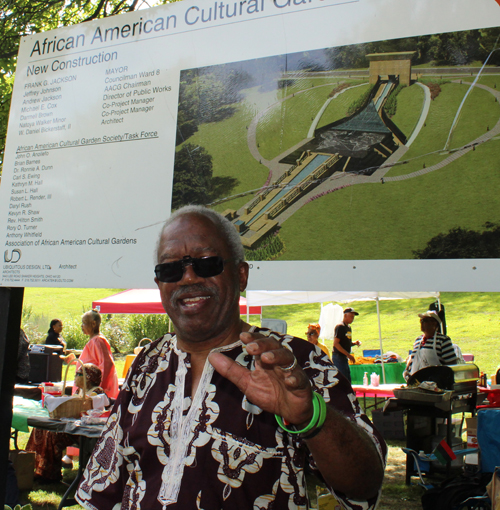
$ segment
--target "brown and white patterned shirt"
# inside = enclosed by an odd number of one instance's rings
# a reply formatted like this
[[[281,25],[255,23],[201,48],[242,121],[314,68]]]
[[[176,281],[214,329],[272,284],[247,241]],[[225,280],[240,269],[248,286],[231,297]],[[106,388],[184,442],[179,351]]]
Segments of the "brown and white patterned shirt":
[[[191,376],[190,355],[177,348],[176,336],[166,335],[142,351],[135,361],[87,467],[76,496],[79,503],[86,509],[109,510],[129,509],[140,510],[247,510],[308,509],[308,504],[304,472],[306,465],[319,474],[306,445],[280,429],[273,415],[252,404],[234,384],[217,373],[207,360],[196,394],[191,398]],[[385,461],[386,449],[384,441],[361,412],[351,387],[321,350],[304,340],[256,328],[252,330],[275,338],[294,352],[298,362],[309,376],[313,389],[323,396],[327,403],[362,427],[373,439],[381,458]],[[246,352],[240,340],[218,350],[249,369],[254,367],[254,358]],[[336,496],[345,508],[357,510],[375,508],[378,497],[366,502],[351,501],[337,491]]]

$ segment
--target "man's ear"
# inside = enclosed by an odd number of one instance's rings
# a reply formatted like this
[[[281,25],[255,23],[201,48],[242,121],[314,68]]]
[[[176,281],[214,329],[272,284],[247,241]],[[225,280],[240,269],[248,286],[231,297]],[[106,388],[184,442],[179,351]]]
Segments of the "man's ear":
[[[239,288],[240,292],[242,292],[246,289],[248,280],[249,272],[249,266],[247,262],[240,262],[239,266],[238,266]]]

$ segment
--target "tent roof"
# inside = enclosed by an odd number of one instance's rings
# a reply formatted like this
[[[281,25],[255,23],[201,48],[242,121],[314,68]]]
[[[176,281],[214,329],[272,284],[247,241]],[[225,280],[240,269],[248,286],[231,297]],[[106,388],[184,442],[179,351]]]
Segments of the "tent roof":
[[[165,312],[161,303],[160,294],[158,289],[130,289],[97,301],[92,302],[92,307],[102,313],[124,313],[147,314],[164,314]],[[244,297],[240,297],[240,314],[247,315],[247,301]],[[249,309],[249,315],[261,315],[261,307],[252,305]]]
[[[355,291],[351,292],[343,291],[332,292],[318,291],[247,291],[247,295],[248,303],[252,306],[259,306],[282,305],[324,302],[330,301],[339,302],[374,300],[378,297],[380,300],[397,299],[408,299],[432,297],[439,298],[439,292],[389,292]]]

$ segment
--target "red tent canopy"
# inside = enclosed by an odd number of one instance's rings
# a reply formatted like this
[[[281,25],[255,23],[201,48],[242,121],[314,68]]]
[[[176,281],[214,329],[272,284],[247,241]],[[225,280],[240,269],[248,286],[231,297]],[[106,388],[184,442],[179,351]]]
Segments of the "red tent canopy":
[[[102,313],[124,313],[147,314],[161,314],[165,313],[161,303],[159,289],[130,289],[97,301],[92,302],[92,307]],[[247,315],[247,303],[246,298],[240,296],[240,315]],[[250,306],[248,312],[251,315],[261,315],[261,306]]]

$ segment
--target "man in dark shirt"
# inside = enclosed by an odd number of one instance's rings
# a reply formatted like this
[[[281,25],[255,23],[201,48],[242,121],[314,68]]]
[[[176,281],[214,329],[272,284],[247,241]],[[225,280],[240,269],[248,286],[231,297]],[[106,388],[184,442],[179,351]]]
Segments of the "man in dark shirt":
[[[376,507],[382,481],[386,448],[381,437],[361,411],[350,386],[320,349],[300,339],[251,326],[241,320],[239,313],[239,294],[246,288],[249,270],[239,234],[228,220],[214,211],[198,206],[188,206],[178,210],[167,220],[158,243],[158,262],[155,273],[163,305],[174,324],[176,334],[168,334],[147,346],[136,358],[87,467],[76,498],[88,510],[111,510],[119,508],[133,508],[137,510],[244,510],[261,509],[300,510],[308,507],[304,472],[306,467],[320,475],[343,508],[372,510]]]
[[[344,310],[343,322],[336,326],[334,336],[334,347],[332,356],[332,360],[342,374],[351,382],[350,370],[348,360],[354,363],[355,359],[351,352],[352,345],[361,345],[360,341],[352,342],[352,331],[350,325],[354,320],[355,316],[360,315],[353,308],[349,307]]]

